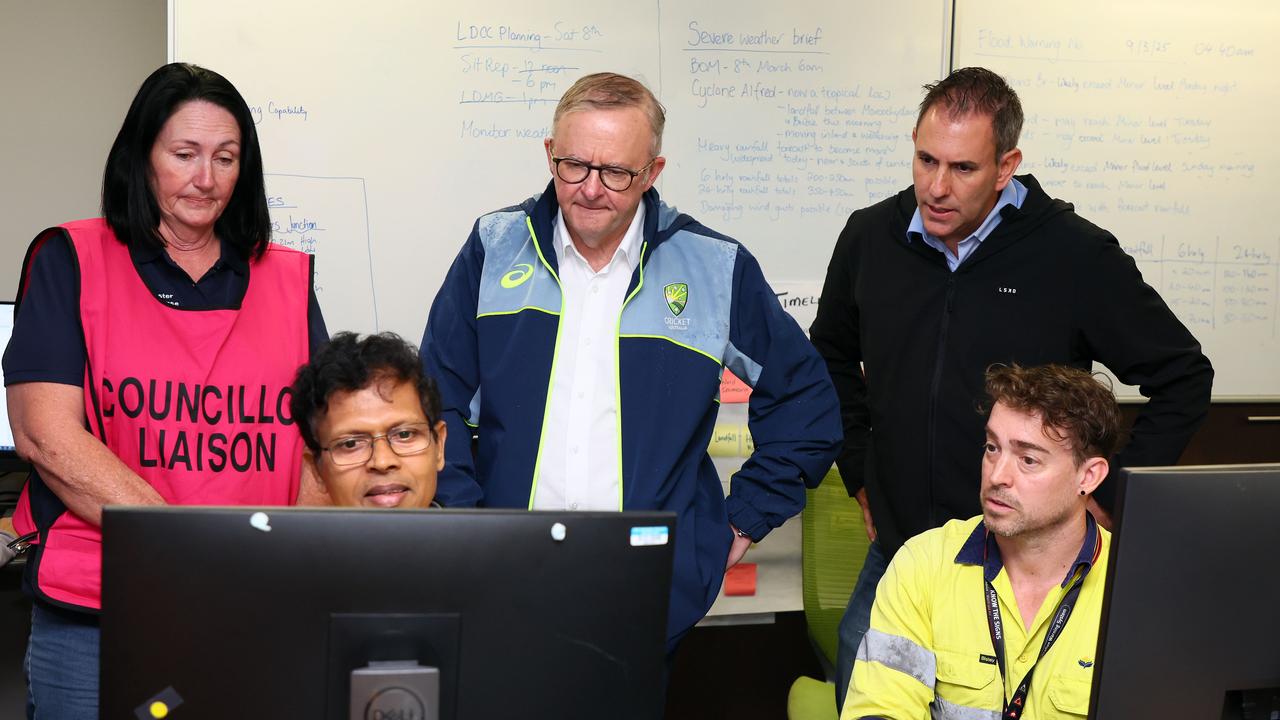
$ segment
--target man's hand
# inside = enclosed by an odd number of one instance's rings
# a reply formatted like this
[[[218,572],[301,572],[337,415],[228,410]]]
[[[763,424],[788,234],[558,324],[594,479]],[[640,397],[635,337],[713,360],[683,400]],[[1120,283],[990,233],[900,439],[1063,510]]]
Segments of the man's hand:
[[[867,534],[870,541],[874,542],[876,538],[876,532],[867,497],[865,487],[857,491],[855,497],[861,508]]]
[[[734,533],[734,538],[727,558],[726,571],[742,560],[752,543],[751,538],[739,536],[736,528],[731,525],[731,529]]]
[[[1093,496],[1090,495],[1087,502],[1087,509],[1094,517],[1098,524],[1108,531],[1113,531],[1113,521],[1109,513],[1102,509]]]

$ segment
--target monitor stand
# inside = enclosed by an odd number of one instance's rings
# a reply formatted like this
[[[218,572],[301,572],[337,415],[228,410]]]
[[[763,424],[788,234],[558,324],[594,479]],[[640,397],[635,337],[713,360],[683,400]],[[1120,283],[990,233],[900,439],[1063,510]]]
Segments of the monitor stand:
[[[350,720],[440,720],[440,674],[438,668],[420,666],[416,660],[401,661],[371,661],[368,666],[351,671],[350,692]]]
[[[460,654],[461,616],[457,613],[332,613],[329,627],[326,720],[457,720],[457,694]],[[473,672],[482,672],[484,668],[473,668]]]

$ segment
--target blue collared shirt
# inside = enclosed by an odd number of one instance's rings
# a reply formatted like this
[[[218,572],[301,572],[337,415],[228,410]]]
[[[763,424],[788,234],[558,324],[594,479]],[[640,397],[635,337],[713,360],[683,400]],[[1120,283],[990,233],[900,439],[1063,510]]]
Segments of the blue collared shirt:
[[[979,522],[955,558],[956,564],[983,565],[985,582],[993,582],[1003,567],[1003,562],[994,534],[987,531],[984,523]],[[1086,513],[1086,529],[1085,536],[1076,558],[1060,585],[1065,588],[1078,572],[1084,577],[1098,560],[1101,552],[1101,542],[1096,522],[1090,513]]]
[[[916,208],[907,230],[907,238],[910,243],[914,235],[920,236],[926,244],[942,253],[951,271],[955,271],[1002,221],[1001,209],[1009,204],[1020,209],[1027,196],[1027,188],[1015,178],[1012,178],[1000,194],[995,205],[981,225],[957,246],[957,254],[953,255],[943,241],[930,235],[925,229],[920,210]]]

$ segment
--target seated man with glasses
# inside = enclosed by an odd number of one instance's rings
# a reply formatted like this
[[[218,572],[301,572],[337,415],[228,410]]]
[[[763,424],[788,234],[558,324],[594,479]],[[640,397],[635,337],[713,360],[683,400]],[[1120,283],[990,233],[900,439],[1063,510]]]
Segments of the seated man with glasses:
[[[544,191],[519,205],[480,216],[431,307],[422,345],[423,366],[440,384],[444,419],[451,427],[438,494],[445,506],[474,505],[551,510],[664,510],[677,514],[668,648],[703,617],[717,596],[726,567],[739,562],[747,548],[804,507],[806,485],[817,486],[836,455],[842,431],[838,405],[826,368],[798,325],[783,310],[754,257],[744,246],[662,202],[654,185],[667,163],[660,150],[665,111],[650,91],[637,81],[611,72],[583,76],[560,99],[542,148],[550,180]],[[726,367],[752,388],[749,428],[755,449],[733,476],[727,498],[707,450],[717,415],[720,381]],[[477,453],[472,457],[472,432],[478,434]]]
[[[440,418],[440,397],[433,381],[424,375],[415,349],[395,334],[385,333],[360,338],[354,333],[338,333],[299,370],[292,386],[291,412],[304,441],[304,484],[303,501],[343,506],[411,509],[433,507],[438,472],[444,467],[444,444],[448,428]]]

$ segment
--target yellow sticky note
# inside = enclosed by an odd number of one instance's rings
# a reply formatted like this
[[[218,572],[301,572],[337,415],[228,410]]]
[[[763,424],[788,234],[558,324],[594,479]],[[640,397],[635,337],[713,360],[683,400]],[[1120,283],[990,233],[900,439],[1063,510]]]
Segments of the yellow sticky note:
[[[709,454],[716,457],[741,457],[741,441],[742,427],[739,425],[725,424],[715,426],[709,447]]]

